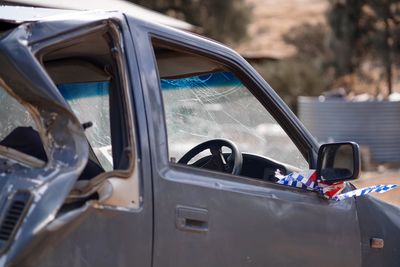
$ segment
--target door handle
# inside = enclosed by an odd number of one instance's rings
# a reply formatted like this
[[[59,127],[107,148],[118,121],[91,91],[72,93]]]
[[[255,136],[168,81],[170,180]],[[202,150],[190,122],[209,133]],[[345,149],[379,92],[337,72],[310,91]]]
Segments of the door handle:
[[[176,206],[176,228],[183,231],[197,232],[204,233],[208,232],[208,209],[199,208],[184,206]]]

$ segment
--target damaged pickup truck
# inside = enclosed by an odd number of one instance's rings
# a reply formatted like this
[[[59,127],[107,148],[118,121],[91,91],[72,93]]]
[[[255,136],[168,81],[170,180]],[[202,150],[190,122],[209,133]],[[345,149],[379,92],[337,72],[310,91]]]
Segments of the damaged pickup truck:
[[[333,186],[342,184],[342,195],[355,189],[347,180],[356,179],[360,168],[358,146],[350,142],[319,145],[273,90],[247,62],[231,49],[202,37],[138,19],[120,12],[91,11],[83,12],[0,6],[0,266],[182,266],[400,266],[400,209],[369,196],[349,197],[341,200],[329,198],[317,183]],[[303,172],[313,173],[313,187],[292,186],[280,177]]]

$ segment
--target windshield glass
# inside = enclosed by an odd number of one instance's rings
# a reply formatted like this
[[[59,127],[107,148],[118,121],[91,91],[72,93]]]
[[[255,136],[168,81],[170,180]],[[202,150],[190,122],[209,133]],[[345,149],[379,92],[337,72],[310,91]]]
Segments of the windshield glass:
[[[254,153],[301,168],[307,169],[308,165],[298,149],[284,131],[257,99],[242,83],[233,73],[224,70],[205,74],[187,75],[181,78],[161,78],[161,86],[165,109],[170,157],[179,159],[189,150],[200,143],[215,138],[225,138],[234,142],[242,152]]]

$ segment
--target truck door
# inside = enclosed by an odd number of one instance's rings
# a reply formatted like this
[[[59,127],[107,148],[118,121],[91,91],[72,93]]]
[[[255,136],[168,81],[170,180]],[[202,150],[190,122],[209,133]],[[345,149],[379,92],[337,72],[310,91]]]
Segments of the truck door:
[[[325,266],[361,266],[360,237],[354,200],[335,202],[321,198],[314,192],[274,184],[274,172],[278,170],[283,173],[312,168],[316,157],[311,156],[317,147],[307,132],[267,84],[244,62],[230,50],[219,45],[172,31],[151,30],[149,48],[141,44],[142,49],[139,63],[146,67],[142,76],[150,131],[153,171],[154,211],[154,266]],[[232,146],[227,149],[215,140],[230,140],[242,153],[242,163],[239,174],[235,173],[239,165],[231,156],[237,156]],[[206,150],[192,148],[206,141],[210,141]],[[149,66],[149,58],[154,58],[154,66]],[[191,150],[188,160],[184,154]]]

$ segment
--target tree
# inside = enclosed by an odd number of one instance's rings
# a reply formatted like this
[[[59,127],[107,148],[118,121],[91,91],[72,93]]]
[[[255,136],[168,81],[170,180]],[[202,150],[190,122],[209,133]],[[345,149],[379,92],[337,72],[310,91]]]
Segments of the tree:
[[[330,70],[332,60],[330,51],[326,45],[327,41],[326,38],[328,29],[326,25],[318,24],[309,24],[308,23],[295,26],[282,36],[286,43],[296,46],[297,51],[296,55],[278,61],[259,64],[254,65],[259,72],[294,111],[297,109],[297,100],[298,96],[306,95],[311,96],[318,96],[331,86],[333,77]]]
[[[311,64],[325,72],[331,67],[333,59],[332,56],[332,52],[327,45],[327,37],[329,30],[327,26],[322,23],[312,24],[306,23],[304,24],[298,25],[291,28],[287,33],[283,35],[283,40],[287,43],[292,45],[296,47],[297,51],[295,57]]]
[[[228,1],[224,0],[129,0],[132,2],[153,10],[184,20],[203,29],[203,34],[224,42],[230,42],[234,43],[242,40],[247,37],[247,26],[250,21],[251,7],[242,0],[232,0]]]
[[[383,0],[379,1],[375,0],[368,0],[367,3],[370,7],[372,12],[370,12],[369,16],[373,26],[371,37],[373,46],[375,48],[372,52],[372,55],[381,59],[386,73],[386,81],[389,94],[392,93],[392,86],[393,66],[395,54],[399,54],[400,50],[398,40],[395,43],[395,39],[399,32],[400,12],[400,0]]]
[[[364,3],[364,0],[347,0],[343,1],[337,0],[330,0],[331,6],[327,16],[329,25],[330,25],[333,35],[330,41],[330,45],[332,50],[336,56],[334,63],[336,71],[336,75],[339,77],[353,73],[357,69],[360,64],[361,59],[363,55],[362,42],[361,43],[363,27],[360,26],[360,22],[362,14],[362,7]]]
[[[328,21],[332,30],[331,47],[336,57],[335,65],[337,77],[341,77],[358,71],[361,63],[367,61],[375,61],[380,63],[384,70],[386,83],[389,95],[392,91],[393,64],[399,65],[400,45],[399,40],[400,24],[400,0],[330,0],[330,8],[328,12]]]

